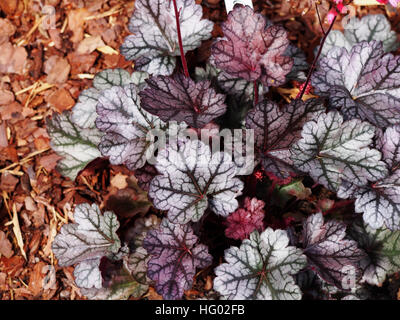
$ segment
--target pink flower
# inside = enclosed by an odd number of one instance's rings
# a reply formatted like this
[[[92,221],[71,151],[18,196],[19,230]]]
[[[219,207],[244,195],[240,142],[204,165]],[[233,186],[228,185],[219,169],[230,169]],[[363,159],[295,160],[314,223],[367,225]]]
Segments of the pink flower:
[[[326,17],[327,21],[331,24],[334,20],[334,19],[337,15],[338,14],[336,10],[337,9],[332,8],[328,13]]]
[[[378,0],[376,1],[383,4],[387,4],[389,2],[392,6],[396,8],[400,2],[400,0]]]

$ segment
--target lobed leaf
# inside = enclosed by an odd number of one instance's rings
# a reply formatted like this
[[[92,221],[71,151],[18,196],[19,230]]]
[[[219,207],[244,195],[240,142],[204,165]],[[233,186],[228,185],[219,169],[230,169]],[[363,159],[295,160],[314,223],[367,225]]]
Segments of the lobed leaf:
[[[255,231],[250,235],[250,239],[244,239],[240,247],[232,247],[224,251],[226,263],[221,264],[215,270],[214,289],[220,293],[224,299],[233,300],[301,300],[301,289],[296,285],[293,276],[301,270],[306,264],[306,257],[302,254],[301,250],[289,245],[289,240],[286,231],[268,228],[262,233]]]
[[[226,112],[225,97],[223,94],[217,94],[214,89],[210,87],[211,81],[200,81],[196,83],[191,79],[186,77],[182,74],[178,74],[171,77],[163,76],[154,77],[146,81],[148,85],[144,90],[139,93],[142,101],[142,108],[154,115],[165,121],[169,121],[174,120],[178,122],[184,122],[193,127],[198,128],[204,127],[208,123]]]
[[[258,150],[261,162],[265,170],[273,173],[280,178],[285,178],[289,177],[289,173],[295,171],[289,158],[290,154],[289,148],[294,142],[300,138],[301,131],[304,123],[318,116],[324,108],[321,100],[315,99],[311,99],[304,102],[296,100],[280,109],[276,103],[268,100],[261,101],[256,107],[248,112],[246,120],[246,127],[254,130],[255,140],[255,145]]]
[[[100,141],[102,134],[95,128],[81,128],[72,121],[70,112],[65,112],[62,114],[54,114],[52,118],[46,118],[46,124],[47,130],[51,139],[50,143],[53,150],[58,154],[64,158],[58,163],[57,168],[60,172],[62,174],[74,180],[79,172],[84,169],[89,162],[101,156],[97,146]]]
[[[158,153],[156,168],[162,174],[156,176],[150,183],[149,196],[153,199],[153,203],[156,208],[162,210],[168,210],[168,219],[175,223],[184,224],[191,221],[198,221],[208,206],[217,214],[226,216],[237,208],[238,204],[236,198],[244,187],[242,181],[234,177],[237,173],[237,168],[227,153],[219,152],[212,154],[210,148],[201,141],[197,140],[180,141],[176,144],[171,144]]]
[[[346,240],[346,227],[343,223],[332,220],[324,223],[323,214],[320,213],[309,216],[303,224],[303,240],[304,254],[307,256],[308,264],[323,280],[330,284],[332,284],[341,289],[346,290],[352,289],[345,281],[350,274],[354,274],[356,276],[360,273],[358,267],[359,261],[365,257],[365,253],[357,247],[357,243],[352,240]]]
[[[357,241],[359,245],[367,254],[360,262],[360,266],[363,271],[362,281],[372,285],[381,286],[385,280],[387,275],[400,271],[400,231],[391,232],[389,229],[373,229],[360,221],[354,223],[349,231],[350,236]]]
[[[174,9],[172,1],[156,0],[137,0],[135,3],[135,10],[133,15],[130,20],[129,29],[133,35],[127,36],[121,48],[121,52],[127,60],[135,60],[135,69],[145,71],[154,75],[171,75],[176,65],[176,56],[180,55]],[[210,38],[213,27],[213,23],[208,20],[202,19],[202,9],[200,5],[196,4],[194,0],[177,0],[177,6],[180,11],[180,25],[183,49],[185,53],[200,46],[202,41]]]
[[[383,44],[383,48],[385,52],[395,51],[398,47],[397,36],[395,32],[391,30],[391,26],[389,21],[384,14],[372,14],[364,16],[360,19],[356,17],[352,17],[346,24],[343,34],[340,30],[334,30],[329,33],[322,50],[322,56],[326,56],[331,48],[336,47],[342,47],[350,51],[354,45],[364,41],[381,41]]]
[[[63,225],[60,232],[56,237],[52,245],[52,249],[57,259],[60,266],[69,266],[87,260],[98,259],[111,253],[117,253],[120,247],[120,241],[115,231],[119,228],[119,223],[115,214],[109,211],[102,215],[99,208],[96,204],[90,205],[85,203],[76,206],[74,216],[75,223]]]
[[[140,105],[140,100],[137,91],[137,87],[133,84],[122,87],[120,86],[113,87],[103,92],[99,99],[97,107],[97,114],[96,125],[99,130],[105,133],[99,145],[99,149],[103,156],[108,156],[112,164],[125,164],[128,168],[132,170],[143,167],[146,161],[146,151],[149,146],[149,142],[146,137],[150,130],[157,128],[165,124],[156,117],[143,110]]]
[[[318,68],[313,74],[312,81],[316,94],[329,97],[332,106],[339,109],[347,119],[357,118],[363,120],[367,120],[376,126],[383,128],[391,124],[400,123],[400,57],[384,53],[382,43],[373,41],[356,44],[349,52],[344,48],[334,48],[329,51],[326,57],[320,60]]]
[[[96,112],[96,107],[98,100],[102,93],[104,91],[114,86],[123,86],[134,83],[138,86],[140,80],[135,83],[132,78],[138,79],[142,76],[140,72],[135,72],[131,75],[124,69],[116,68],[118,69],[107,69],[96,74],[93,80],[93,87],[82,91],[78,99],[78,102],[72,110],[72,121],[77,125],[83,128],[95,128]]]
[[[349,180],[345,181],[338,190],[338,196],[344,198],[356,198],[355,205],[356,212],[363,213],[364,221],[371,227],[375,229],[386,227],[392,230],[400,230],[400,170],[399,166],[400,154],[400,125],[387,128],[384,134],[378,140],[377,145],[382,151],[383,155],[383,159],[390,171],[373,184],[362,186],[355,185],[353,180]]]
[[[214,43],[212,47],[212,60],[216,67],[224,71],[235,78],[240,78],[250,81],[260,80],[266,86],[278,86],[283,84],[286,80],[285,76],[291,71],[293,64],[293,58],[284,55],[289,43],[287,36],[287,32],[280,26],[267,26],[267,22],[264,16],[256,12],[248,6],[236,6],[228,15],[227,21],[222,24],[222,30],[224,34],[224,38]]]
[[[163,219],[159,229],[149,231],[143,243],[143,246],[151,256],[148,265],[148,274],[149,278],[156,282],[156,289],[158,293],[162,295],[164,299],[180,299],[185,291],[191,288],[195,274],[196,268],[205,268],[211,264],[212,258],[205,245],[197,244],[198,239],[194,234],[192,228],[188,225],[173,224],[167,219]]]
[[[351,181],[358,186],[368,185],[368,181],[377,181],[387,174],[385,163],[381,161],[381,155],[379,151],[369,148],[375,131],[373,126],[367,123],[355,119],[350,121],[344,122],[342,117],[337,111],[326,114],[322,114],[316,119],[305,124],[302,133],[302,138],[298,142],[294,143],[291,149],[292,154],[291,158],[295,167],[300,170],[309,174],[313,179],[327,188],[334,191],[338,189],[343,180]]]

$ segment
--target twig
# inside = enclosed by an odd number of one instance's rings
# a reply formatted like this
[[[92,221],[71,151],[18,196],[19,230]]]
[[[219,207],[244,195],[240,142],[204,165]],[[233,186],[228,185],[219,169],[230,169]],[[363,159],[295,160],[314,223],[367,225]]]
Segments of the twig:
[[[326,33],[323,26],[321,19],[321,17],[319,11],[317,2],[316,1],[315,5],[318,18],[320,26],[321,29],[324,35],[326,34]]]
[[[185,76],[188,77],[189,77],[189,75],[186,58],[184,53],[182,40],[180,26],[179,18],[180,16],[180,10],[178,11],[177,7],[176,0],[172,0],[173,2],[175,14],[177,30],[178,40],[180,51],[181,59],[184,72]]]
[[[329,34],[332,29],[337,17],[338,16],[335,16],[326,33],[325,33],[320,45],[318,52],[313,62],[309,72],[305,83],[301,93],[298,99],[301,100],[303,97],[305,93],[309,83],[314,70],[316,66],[318,60],[322,52],[323,47],[326,40]]]
[[[253,84],[254,88],[254,107],[258,104],[259,96],[258,89],[258,85],[257,80],[254,80]]]

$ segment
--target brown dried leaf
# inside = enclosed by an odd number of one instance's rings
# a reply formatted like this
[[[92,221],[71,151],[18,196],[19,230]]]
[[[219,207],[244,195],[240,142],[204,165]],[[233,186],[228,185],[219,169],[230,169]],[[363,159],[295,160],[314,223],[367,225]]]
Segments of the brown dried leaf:
[[[0,45],[0,73],[10,73],[23,74],[24,68],[26,64],[27,60],[27,53],[24,47],[20,47],[14,46],[8,42]]]
[[[46,264],[42,261],[41,261],[34,265],[32,272],[31,270],[30,274],[29,285],[29,289],[34,297],[38,297],[42,291],[43,287],[45,274],[42,272],[46,270]]]
[[[85,18],[89,16],[90,14],[86,8],[79,8],[81,9],[72,10],[68,12],[68,29],[69,29],[73,32],[73,36],[69,39],[74,43],[77,43],[83,39],[85,20]]]
[[[12,249],[12,245],[10,241],[7,238],[6,234],[2,231],[0,229],[0,256],[5,256],[6,258],[10,258],[14,253]]]
[[[13,175],[7,172],[3,172],[1,176],[0,183],[0,189],[6,192],[12,192],[16,189],[15,188],[19,181],[20,180]]]
[[[73,107],[75,103],[74,99],[71,96],[68,90],[61,88],[52,93],[48,98],[48,103],[54,107],[59,113],[61,113],[65,110],[67,110]]]
[[[64,83],[67,81],[69,73],[71,69],[71,68],[67,60],[67,59],[57,56],[51,56],[44,64],[44,71],[47,75],[47,82],[53,84]]]
[[[10,37],[15,33],[16,29],[16,27],[7,19],[0,19],[0,31],[1,29],[0,38],[0,44],[2,44],[6,42],[8,42],[9,38]]]
[[[100,36],[91,36],[93,37],[84,38],[86,39],[82,40],[78,46],[77,51],[78,54],[89,54],[96,50],[98,48],[103,47],[106,45],[105,44]]]

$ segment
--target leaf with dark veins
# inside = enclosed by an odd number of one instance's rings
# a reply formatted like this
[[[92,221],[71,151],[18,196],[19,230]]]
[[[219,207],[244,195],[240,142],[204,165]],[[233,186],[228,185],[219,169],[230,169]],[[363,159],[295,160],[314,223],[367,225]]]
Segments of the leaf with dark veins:
[[[215,270],[214,289],[222,295],[224,299],[231,300],[301,300],[301,289],[296,285],[293,276],[301,270],[306,264],[306,258],[302,253],[301,249],[289,245],[289,238],[285,230],[274,230],[267,228],[264,232],[260,233],[256,230],[250,235],[250,239],[244,239],[240,247],[231,247],[225,251],[225,258],[226,262],[218,266]]]
[[[387,275],[400,271],[400,231],[391,232],[389,229],[373,229],[360,221],[356,221],[349,230],[349,234],[367,254],[360,262],[360,267],[362,268],[363,272],[362,282],[366,282],[372,285],[381,286],[385,280]]]
[[[395,171],[400,168],[400,125],[396,125],[387,128],[384,133],[384,134],[380,136],[377,142],[377,149],[382,150],[383,158],[384,162],[388,165],[388,167],[391,172]]]
[[[151,181],[149,195],[157,209],[168,210],[168,219],[175,223],[183,224],[200,219],[208,206],[217,214],[226,216],[238,208],[237,196],[241,194],[243,187],[242,181],[235,177],[237,173],[237,168],[228,153],[218,152],[211,154],[211,149],[200,140],[188,140],[170,144],[158,153],[156,168],[162,174],[157,176]]]
[[[307,173],[316,181],[332,191],[337,191],[343,179],[344,180],[350,181],[359,186],[367,185],[369,181],[376,181],[384,177],[387,173],[386,165],[381,159],[381,153],[375,149],[369,148],[375,133],[375,128],[367,122],[363,122],[355,119],[350,121],[344,122],[342,117],[338,112],[334,111],[327,114],[321,114],[318,118],[308,122],[304,125],[301,139],[292,145],[291,150],[291,158],[295,167],[299,170]]]
[[[363,120],[367,120],[376,126],[383,128],[391,124],[400,123],[400,57],[385,53],[380,42],[373,41],[356,44],[349,52],[344,48],[332,48],[324,58],[320,60],[317,71],[313,73],[312,82],[316,94],[329,97],[331,105],[341,111],[347,119],[357,118]]]
[[[129,72],[123,69],[118,68],[116,69],[107,69],[96,74],[93,80],[93,87],[82,91],[78,99],[78,103],[72,108],[72,121],[79,126],[83,128],[95,128],[96,111],[96,107],[99,98],[104,90],[106,90],[114,86],[123,86],[134,82],[133,77],[138,78],[139,72],[134,72],[131,77]],[[138,85],[140,83],[134,83]]]
[[[115,214],[109,211],[101,214],[99,207],[95,204],[91,205],[85,203],[78,205],[75,209],[74,217],[75,223],[63,225],[60,232],[56,237],[52,245],[52,249],[57,259],[60,266],[69,266],[86,260],[97,259],[112,253],[117,253],[120,247],[120,241],[116,233],[119,227],[119,223]]]
[[[323,280],[343,290],[347,290],[351,288],[346,287],[345,278],[349,276],[349,272],[352,268],[352,274],[360,276],[360,271],[358,265],[359,261],[365,257],[365,253],[359,249],[355,241],[345,239],[346,233],[346,227],[343,223],[332,220],[325,223],[322,213],[310,215],[303,224],[303,242],[304,254],[307,256],[308,264]]]
[[[136,85],[131,84],[124,87],[118,86],[104,91],[99,99],[97,107],[97,114],[96,125],[98,129],[105,133],[100,142],[99,148],[103,156],[108,156],[112,164],[125,164],[129,169],[133,170],[142,167],[146,161],[146,151],[149,146],[149,142],[146,137],[149,131],[163,125],[162,121],[142,109],[141,107]]]
[[[277,104],[271,101],[267,100],[262,101],[253,109],[249,111],[246,120],[246,127],[250,129],[254,129],[255,141],[255,145],[258,150],[261,162],[265,170],[273,173],[280,178],[285,178],[289,177],[289,173],[295,171],[289,158],[290,154],[289,149],[292,144],[300,138],[302,128],[304,123],[318,116],[324,109],[322,101],[317,99],[310,99],[305,102],[296,100],[280,109]]]
[[[74,272],[75,282],[78,287],[88,289],[93,288],[98,289],[102,288],[102,277],[101,272],[99,268],[100,264],[100,258],[91,259],[85,260],[81,262],[75,267]]]
[[[386,227],[392,230],[400,230],[400,136],[400,126],[396,125],[388,128],[377,140],[377,147],[383,152],[383,160],[387,165],[389,171],[383,178],[372,184],[361,186],[356,186],[351,179],[346,181],[339,187],[338,196],[342,198],[355,198],[355,211],[363,214],[364,221],[371,227],[375,229]]]
[[[154,75],[171,75],[176,65],[176,56],[180,56],[180,51],[178,41],[178,37],[174,9],[172,1],[158,0],[136,0],[134,13],[130,20],[129,29],[133,35],[128,36],[121,47],[121,52],[127,60],[136,60],[135,65],[136,69],[147,72]],[[180,12],[180,24],[183,48],[184,52],[193,50],[200,46],[202,41],[210,38],[213,27],[213,23],[208,20],[202,19],[202,7],[191,0],[176,0],[178,9]]]
[[[266,86],[278,86],[283,84],[286,80],[285,76],[291,71],[293,64],[293,58],[284,55],[289,43],[287,36],[287,32],[280,26],[270,26],[266,27],[267,23],[266,18],[247,6],[237,6],[228,15],[227,21],[223,23],[222,28],[225,37],[212,44],[212,60],[216,67],[226,72],[236,78],[242,78],[248,81],[260,80]]]
[[[211,82],[207,80],[195,83],[192,79],[186,77],[182,74],[178,74],[171,77],[165,76],[154,77],[147,80],[148,86],[140,92],[142,104],[142,108],[166,122],[173,120],[179,122],[183,121],[189,125],[196,128],[200,128],[226,112],[225,95],[216,93],[214,89],[210,87]]]
[[[202,244],[198,244],[198,239],[194,234],[192,228],[188,225],[173,224],[167,219],[163,219],[159,228],[155,229],[149,231],[143,243],[143,247],[147,250],[151,257],[148,263],[148,277],[156,282],[156,291],[163,296],[165,300],[180,299],[183,295],[184,291],[191,288],[195,274],[196,268],[205,268],[211,264],[213,257],[209,254],[206,246]]]
[[[382,41],[385,52],[395,51],[398,47],[397,34],[391,30],[391,26],[389,21],[385,15],[379,14],[374,15],[370,14],[365,16],[360,19],[356,17],[352,17],[346,24],[343,34],[340,30],[332,30],[329,34],[322,50],[322,56],[325,56],[332,47],[345,47],[349,52],[354,45],[363,41]]]
[[[71,113],[67,111],[62,114],[53,114],[52,118],[46,118],[46,124],[47,130],[51,139],[50,143],[53,150],[58,154],[64,158],[57,164],[57,168],[60,173],[74,180],[79,172],[84,169],[89,162],[101,156],[97,146],[100,142],[102,134],[95,128],[82,128],[75,124],[71,118]]]

